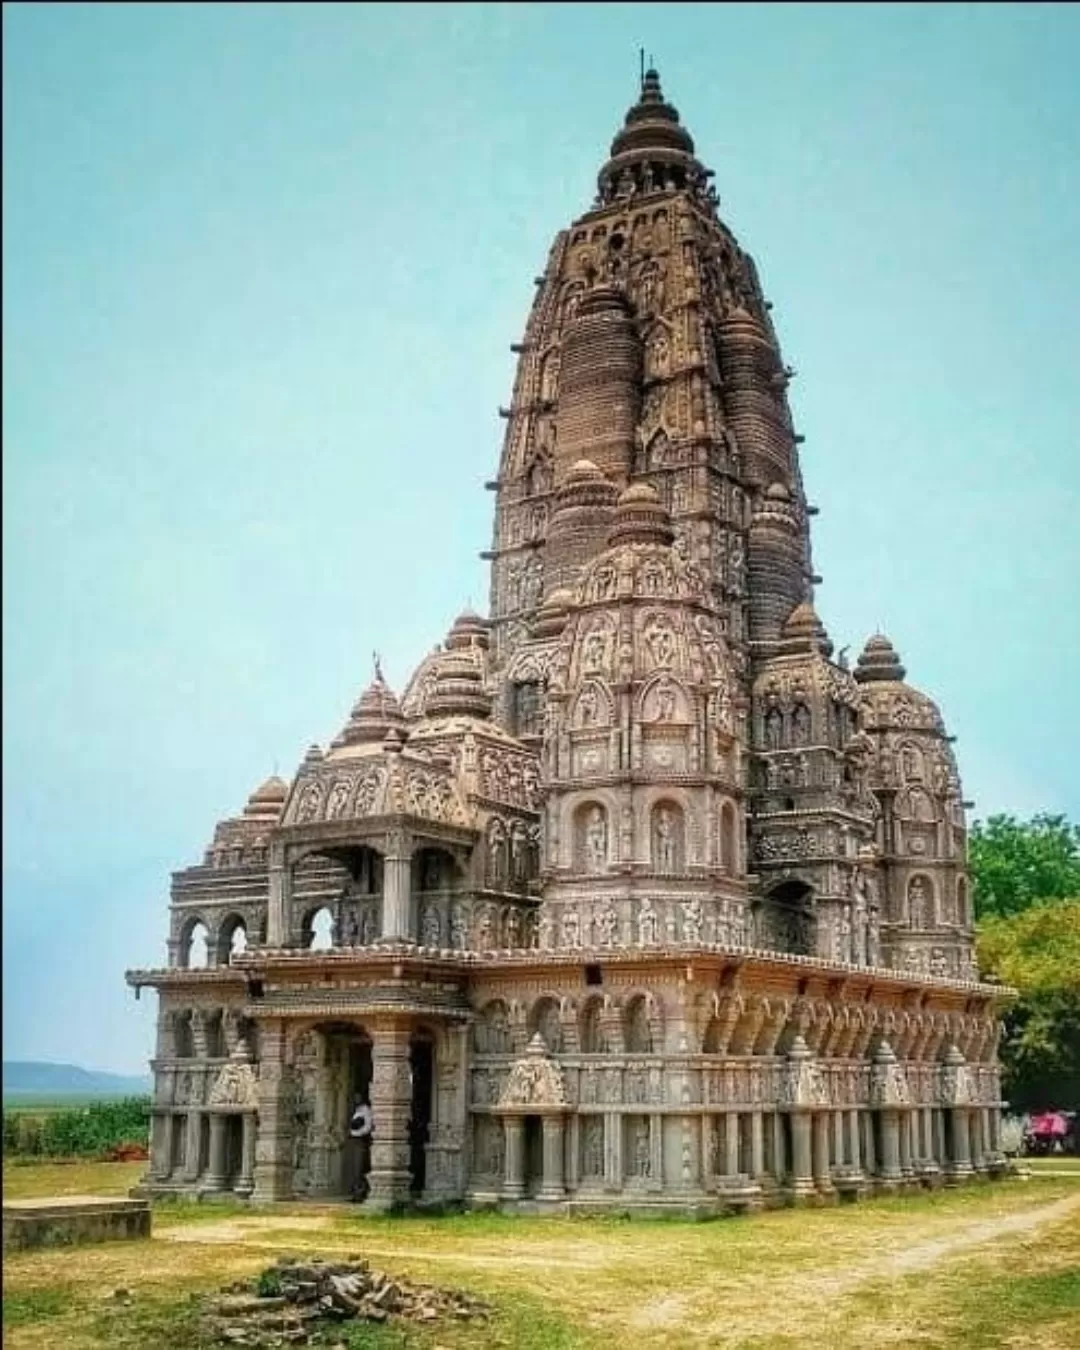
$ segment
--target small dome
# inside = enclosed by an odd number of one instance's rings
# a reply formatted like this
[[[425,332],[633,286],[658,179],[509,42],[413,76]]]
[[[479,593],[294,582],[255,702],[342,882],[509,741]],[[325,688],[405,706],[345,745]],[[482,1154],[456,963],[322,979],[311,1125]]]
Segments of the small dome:
[[[611,146],[612,157],[631,151],[674,149],[692,156],[694,149],[694,143],[689,133],[681,126],[677,109],[665,101],[658,72],[651,67],[643,77],[639,99],[627,112],[623,129],[616,134]]]
[[[454,621],[445,643],[447,650],[466,649],[474,645],[486,648],[489,644],[490,636],[490,624],[487,620],[470,609],[465,609]]]
[[[351,711],[349,720],[342,732],[333,743],[333,748],[349,745],[368,744],[381,742],[390,728],[400,726],[404,720],[398,699],[385,681],[377,665],[375,677],[359,698]]]
[[[246,818],[252,818],[276,821],[280,815],[288,793],[288,785],[279,777],[275,775],[267,779],[249,798],[243,813]]]
[[[811,602],[805,601],[795,607],[784,624],[781,635],[782,651],[803,650],[809,647],[830,655],[833,648],[825,628]]]
[[[482,674],[475,660],[466,652],[458,650],[445,654],[438,663],[433,689],[426,702],[425,715],[435,717],[459,715],[487,718],[491,715],[492,698],[484,687]]]
[[[879,633],[870,636],[857,660],[854,678],[861,683],[866,683],[887,681],[894,682],[903,682],[906,672],[895,649],[887,637]]]
[[[637,482],[625,489],[618,498],[609,539],[612,546],[630,543],[650,543],[670,546],[674,538],[670,514],[664,505],[658,492],[650,483]]]
[[[593,461],[586,459],[581,459],[572,464],[566,474],[565,479],[567,483],[572,482],[596,480],[601,480],[605,477],[600,469]]]

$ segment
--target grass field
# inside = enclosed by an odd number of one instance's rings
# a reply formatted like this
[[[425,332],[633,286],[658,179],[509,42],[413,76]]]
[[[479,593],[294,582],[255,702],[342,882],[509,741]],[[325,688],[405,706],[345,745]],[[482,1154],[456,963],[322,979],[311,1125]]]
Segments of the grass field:
[[[262,1212],[226,1205],[171,1204],[158,1207],[153,1240],[8,1256],[4,1274],[5,1345],[12,1347],[104,1347],[188,1350],[201,1346],[190,1296],[257,1271],[284,1252],[363,1256],[392,1274],[472,1288],[493,1300],[497,1314],[483,1331],[464,1323],[416,1329],[354,1327],[332,1339],[355,1350],[457,1350],[485,1346],[541,1350],[611,1350],[717,1346],[775,1350],[803,1347],[952,1347],[1072,1350],[1080,1343],[1080,1174],[1042,1177],[838,1209],[785,1211],[709,1223],[514,1218],[482,1213],[438,1220],[364,1218],[348,1210],[296,1205]],[[122,1192],[142,1173],[143,1163],[5,1168],[5,1193]],[[117,1288],[130,1290],[130,1301],[112,1297]]]

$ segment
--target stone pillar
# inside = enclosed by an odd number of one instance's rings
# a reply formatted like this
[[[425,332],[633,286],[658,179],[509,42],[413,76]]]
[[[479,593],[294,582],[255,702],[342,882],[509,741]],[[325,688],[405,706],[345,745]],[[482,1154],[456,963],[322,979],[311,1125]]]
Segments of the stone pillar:
[[[622,1151],[623,1139],[622,1116],[617,1113],[607,1113],[604,1118],[605,1124],[605,1188],[610,1191],[620,1191],[623,1186],[623,1172]]]
[[[820,1111],[812,1113],[812,1168],[815,1185],[819,1191],[828,1191],[832,1189],[829,1148],[830,1132],[830,1117],[828,1112]]]
[[[151,1115],[150,1160],[146,1179],[151,1182],[163,1180],[168,1177],[171,1165],[172,1149],[171,1114],[156,1109]]]
[[[563,1147],[563,1119],[561,1115],[544,1115],[542,1119],[543,1169],[542,1182],[538,1192],[539,1198],[546,1200],[562,1200],[565,1195]]]
[[[862,1173],[862,1161],[860,1145],[861,1121],[861,1114],[859,1110],[853,1109],[848,1112],[848,1131],[850,1139],[851,1167],[855,1173]]]
[[[255,1111],[244,1111],[242,1118],[242,1139],[240,1173],[234,1188],[235,1194],[242,1196],[250,1196],[254,1188],[255,1153],[257,1129],[257,1117]]]
[[[902,1180],[900,1144],[900,1121],[898,1111],[894,1108],[885,1108],[881,1110],[882,1132],[882,1156],[880,1174],[881,1180],[888,1185],[894,1186]]]
[[[184,1161],[182,1176],[184,1182],[195,1182],[200,1174],[200,1158],[202,1110],[190,1109],[187,1115],[185,1130]]]
[[[754,1111],[751,1116],[751,1175],[754,1180],[759,1180],[765,1171],[764,1152],[763,1121],[762,1112]]]
[[[953,1107],[952,1112],[952,1151],[948,1167],[950,1175],[957,1177],[970,1175],[972,1171],[971,1158],[970,1125],[970,1113],[967,1107]]]
[[[271,845],[269,860],[269,892],[267,922],[267,945],[272,948],[285,946],[289,939],[289,903],[290,877],[285,863],[284,850],[280,845]]]
[[[371,1151],[369,1210],[375,1212],[388,1210],[409,1199],[411,1183],[409,1125],[411,1110],[411,1084],[409,1060],[410,1027],[407,1022],[396,1018],[379,1018],[368,1023],[372,1036],[372,1106],[374,1121]]]
[[[913,1113],[909,1111],[898,1112],[899,1161],[901,1174],[906,1178],[910,1178],[913,1174],[912,1159],[912,1125]]]
[[[844,1167],[846,1158],[844,1143],[844,1113],[840,1110],[834,1110],[832,1122],[833,1132],[833,1161],[836,1167]]]
[[[293,1130],[288,1089],[288,1071],[284,1062],[285,1048],[285,1023],[279,1019],[260,1023],[261,1058],[258,1085],[258,1128],[255,1148],[254,1187],[254,1201],[262,1203],[288,1198],[292,1188],[292,1158]]]
[[[860,1115],[863,1128],[863,1140],[864,1170],[867,1176],[874,1176],[877,1171],[878,1162],[876,1157],[873,1113],[869,1110],[864,1110]]]
[[[517,1200],[523,1197],[525,1191],[524,1118],[518,1115],[507,1115],[503,1118],[504,1132],[504,1176],[502,1190],[502,1198],[509,1200]]]
[[[739,1173],[739,1118],[738,1113],[730,1112],[725,1115],[725,1176],[732,1177]]]
[[[208,1166],[202,1188],[206,1191],[220,1191],[224,1189],[225,1179],[226,1116],[219,1111],[212,1111],[209,1117],[209,1155]]]
[[[793,1194],[797,1196],[812,1194],[815,1190],[813,1177],[811,1133],[811,1114],[805,1111],[791,1112],[790,1121],[792,1144],[792,1174],[791,1183]]]
[[[410,841],[403,834],[390,837],[388,852],[384,860],[383,909],[381,938],[385,941],[411,941],[415,939],[411,913],[411,879],[412,865]]]
[[[783,1183],[786,1173],[786,1165],[784,1145],[784,1139],[783,1116],[776,1112],[773,1116],[773,1157],[772,1164],[774,1177],[778,1185]]]

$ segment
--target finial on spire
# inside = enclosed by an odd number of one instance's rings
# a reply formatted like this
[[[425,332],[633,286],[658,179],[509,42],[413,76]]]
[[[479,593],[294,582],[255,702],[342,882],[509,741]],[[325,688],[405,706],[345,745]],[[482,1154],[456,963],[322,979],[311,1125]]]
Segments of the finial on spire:
[[[640,66],[639,87],[643,92],[645,77],[645,50],[643,46],[639,50]]]
[[[381,655],[376,651],[372,651],[375,679],[379,683],[385,683],[381,663]]]

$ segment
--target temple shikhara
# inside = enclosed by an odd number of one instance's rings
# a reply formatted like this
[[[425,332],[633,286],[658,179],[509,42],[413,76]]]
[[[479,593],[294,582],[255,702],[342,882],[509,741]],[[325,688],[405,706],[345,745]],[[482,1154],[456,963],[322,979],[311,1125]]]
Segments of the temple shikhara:
[[[787,392],[789,378],[754,264],[723,222],[711,174],[650,69],[600,171],[593,204],[554,239],[523,334],[494,493],[489,615],[463,612],[399,692],[376,671],[336,738],[309,750],[290,782],[271,777],[235,818],[220,822],[201,862],[173,875],[166,968],[128,972],[128,983],[160,993],[149,1192],[232,1192],[258,1200],[351,1197],[379,1211],[411,1202],[706,1212],[925,1185],[999,1169],[999,989],[980,982],[975,968],[963,798],[950,738],[935,702],[913,685],[888,638],[872,635],[851,668],[815,611],[810,519]],[[349,1131],[360,1106],[370,1107],[371,1137]]]

